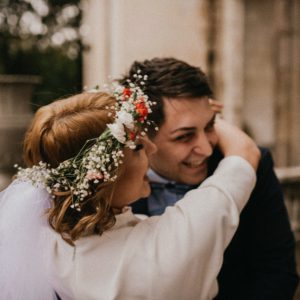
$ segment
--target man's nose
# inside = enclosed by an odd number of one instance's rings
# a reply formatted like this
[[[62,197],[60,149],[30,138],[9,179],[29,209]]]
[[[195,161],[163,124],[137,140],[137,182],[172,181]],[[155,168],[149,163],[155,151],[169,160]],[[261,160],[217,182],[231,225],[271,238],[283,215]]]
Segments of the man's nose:
[[[213,144],[211,140],[210,142],[209,136],[204,132],[200,134],[199,135],[195,144],[193,150],[196,154],[199,154],[208,157],[213,154]]]

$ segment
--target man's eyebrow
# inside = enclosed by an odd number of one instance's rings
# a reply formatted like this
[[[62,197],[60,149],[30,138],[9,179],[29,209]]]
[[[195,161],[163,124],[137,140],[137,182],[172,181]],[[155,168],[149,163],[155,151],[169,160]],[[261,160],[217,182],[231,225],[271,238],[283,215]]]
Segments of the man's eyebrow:
[[[195,130],[195,127],[181,127],[179,128],[178,128],[170,132],[171,134],[175,133],[179,131],[190,131]]]
[[[195,130],[196,127],[179,127],[181,128],[174,129],[174,130],[169,133],[172,134],[173,134],[177,132],[186,131],[191,131]],[[215,113],[212,117],[207,123],[205,127],[211,125],[215,123],[216,115]]]

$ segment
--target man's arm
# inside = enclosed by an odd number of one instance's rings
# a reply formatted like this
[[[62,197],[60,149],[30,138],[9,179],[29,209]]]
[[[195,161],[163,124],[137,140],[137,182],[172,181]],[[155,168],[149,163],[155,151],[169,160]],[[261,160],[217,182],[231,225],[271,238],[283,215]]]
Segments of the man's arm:
[[[256,233],[253,237],[253,265],[253,271],[257,274],[253,282],[252,295],[254,296],[250,299],[258,299],[256,295],[263,299],[283,299],[285,300],[292,299],[298,283],[298,276],[296,271],[295,252],[295,241],[291,228],[280,185],[273,168],[273,161],[269,151],[263,148],[261,163],[257,172],[258,179],[256,187],[253,193],[253,198],[256,198],[255,204],[257,213],[254,223],[254,229]]]
[[[154,284],[155,288],[151,290],[152,299],[209,299],[216,294],[216,277],[221,267],[224,250],[232,237],[238,225],[239,213],[249,198],[255,179],[255,173],[249,164],[239,157],[232,156],[224,159],[219,165],[213,176],[205,180],[200,187],[189,192],[172,207],[168,207],[162,216],[149,218],[138,224],[130,237],[135,243],[139,240],[142,244],[143,253],[142,260],[145,261],[145,254],[155,259],[148,266],[148,274],[158,274],[161,279]],[[144,235],[135,236],[139,230],[143,231]],[[241,174],[235,181],[235,173]]]
[[[270,300],[277,299],[288,300],[293,298],[298,282],[298,276],[296,271],[295,252],[295,242],[289,221],[280,184],[275,174],[273,167],[273,161],[270,153],[265,149],[261,149],[262,157],[257,173],[257,183],[249,201],[242,214],[239,228],[233,240],[226,251],[224,264],[219,277],[220,289],[220,293],[217,299],[259,299]],[[236,267],[237,261],[240,265]]]

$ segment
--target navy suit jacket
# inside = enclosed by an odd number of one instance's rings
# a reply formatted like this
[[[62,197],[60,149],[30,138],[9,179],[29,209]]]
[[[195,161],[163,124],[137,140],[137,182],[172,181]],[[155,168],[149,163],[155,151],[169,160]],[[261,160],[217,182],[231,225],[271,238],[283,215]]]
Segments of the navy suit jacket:
[[[293,298],[298,282],[298,277],[296,269],[295,254],[295,241],[290,225],[281,188],[273,168],[273,161],[270,152],[266,149],[261,149],[262,157],[257,172],[257,182],[255,187],[247,204],[241,213],[239,226],[232,240],[224,253],[224,261],[220,272],[218,276],[219,292],[215,299],[220,300],[289,300]],[[216,149],[210,158],[208,173],[210,176],[214,171],[222,157],[221,153]],[[141,199],[133,204],[133,211],[136,213],[148,214],[147,199]]]

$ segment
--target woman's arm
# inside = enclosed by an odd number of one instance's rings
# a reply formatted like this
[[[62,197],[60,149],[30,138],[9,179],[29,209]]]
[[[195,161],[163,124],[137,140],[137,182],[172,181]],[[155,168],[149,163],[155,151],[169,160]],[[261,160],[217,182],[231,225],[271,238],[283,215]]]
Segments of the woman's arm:
[[[219,138],[219,146],[226,157],[220,164],[213,176],[204,181],[199,188],[189,192],[186,196],[173,207],[168,207],[163,216],[150,218],[136,226],[131,235],[132,239],[129,244],[137,241],[137,236],[141,237],[139,246],[144,254],[151,263],[147,264],[148,268],[148,281],[144,284],[153,285],[153,299],[167,299],[174,297],[180,299],[205,299],[213,297],[217,291],[216,278],[222,264],[223,252],[230,241],[238,225],[239,219],[239,214],[246,203],[255,184],[255,173],[260,155],[257,147],[249,137],[233,126],[221,121],[217,126],[217,131]]]

